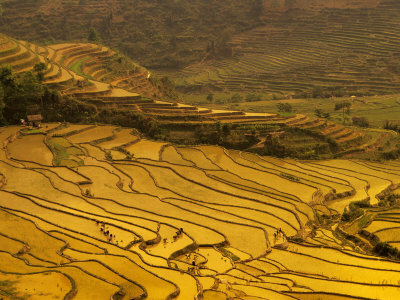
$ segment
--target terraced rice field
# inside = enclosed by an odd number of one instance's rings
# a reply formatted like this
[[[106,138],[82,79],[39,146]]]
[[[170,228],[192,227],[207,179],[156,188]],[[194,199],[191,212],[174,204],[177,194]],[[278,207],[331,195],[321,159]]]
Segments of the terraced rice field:
[[[14,141],[13,143],[9,144],[9,148],[12,153],[15,159],[29,161],[45,165],[51,165],[52,163],[53,156],[51,152],[44,142],[44,135],[28,135],[26,136],[21,136]],[[26,147],[27,144],[31,145],[28,151]]]
[[[399,1],[380,1],[379,5],[373,9],[364,8],[342,9],[325,9],[318,13],[307,13],[302,10],[291,9],[280,16],[273,13],[265,16],[266,25],[258,27],[234,36],[229,43],[234,54],[231,58],[212,60],[207,64],[194,64],[185,68],[179,74],[171,73],[175,78],[176,84],[184,90],[199,90],[209,84],[225,90],[241,92],[258,92],[278,95],[305,94],[311,95],[314,87],[321,87],[325,90],[330,91],[341,89],[346,93],[385,94],[399,91],[397,71],[391,71],[391,63],[398,64],[397,58],[388,59],[398,55],[399,37]]]
[[[223,109],[210,109],[178,103],[170,103],[158,98],[157,90],[150,82],[150,73],[139,65],[135,72],[128,71],[129,75],[114,72],[107,67],[107,59],[113,58],[116,52],[106,47],[88,43],[68,43],[45,46],[40,47],[34,44],[13,39],[4,35],[0,35],[0,41],[3,48],[0,52],[0,63],[9,63],[15,72],[32,71],[36,63],[41,62],[46,65],[44,83],[82,101],[86,101],[101,109],[109,108],[139,113],[152,118],[158,119],[161,125],[169,126],[188,122],[187,118],[193,118],[195,123],[200,126],[203,122],[210,124],[217,122],[249,125],[258,124],[296,127],[318,131],[322,131],[326,122],[322,120],[311,119],[302,114],[294,114],[286,117],[271,113],[270,109],[252,113]],[[336,124],[336,130],[331,136],[339,145],[338,152],[344,155],[348,153],[372,151],[387,135],[387,132],[368,134],[362,130],[357,130],[353,127],[344,127]],[[96,132],[95,127],[83,133],[85,124],[81,128],[77,127],[58,132],[57,135],[75,135],[70,141],[79,143],[83,141],[100,143],[107,142],[107,138],[115,134],[112,129],[102,132]],[[154,158],[156,154],[147,155],[142,153],[141,146],[147,144],[140,142],[135,145],[134,140],[121,144],[116,142],[107,146],[111,152],[116,147],[122,147],[133,154],[145,158]],[[259,133],[262,147],[266,133]],[[46,158],[40,158],[37,162],[48,165]],[[121,158],[123,157],[114,151],[111,155]],[[75,165],[75,162],[62,162],[66,164]],[[79,163],[79,159],[75,158],[73,160]],[[123,132],[117,135],[123,137]]]
[[[400,249],[400,240],[399,236],[400,230],[400,214],[399,216],[400,210],[397,208],[390,208],[392,209],[387,209],[377,212],[375,217],[372,222],[369,223],[365,230],[373,234],[379,238],[379,240],[386,242],[395,247]]]
[[[113,126],[57,125],[49,124],[50,133],[19,135],[20,127],[0,127],[0,136],[3,147],[0,152],[0,274],[1,290],[12,292],[14,296],[39,298],[108,299],[113,296],[120,299],[240,299],[394,299],[400,298],[400,263],[362,254],[359,248],[339,235],[336,226],[313,228],[318,225],[317,215],[336,216],[341,214],[351,201],[369,199],[372,204],[378,201],[377,195],[388,189],[396,189],[400,183],[400,169],[396,162],[376,163],[354,160],[339,160],[308,162],[272,158],[210,146],[182,147],[143,139],[131,134],[131,130]],[[375,217],[366,229],[395,246],[400,245],[398,211],[375,208]],[[65,160],[76,159],[79,163],[58,165],[60,153],[67,153],[77,148]],[[33,149],[29,156],[23,149]],[[106,155],[113,148],[112,159]],[[134,154],[127,158],[125,151]]]

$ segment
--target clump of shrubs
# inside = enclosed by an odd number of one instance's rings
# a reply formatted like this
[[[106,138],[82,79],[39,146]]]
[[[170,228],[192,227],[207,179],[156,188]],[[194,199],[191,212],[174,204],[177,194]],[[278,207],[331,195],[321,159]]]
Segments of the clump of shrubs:
[[[330,113],[326,112],[325,112],[321,109],[315,109],[314,113],[315,113],[316,116],[320,118],[324,118],[329,119],[330,117]]]
[[[369,204],[369,200],[364,200],[362,201],[355,201],[350,203],[349,208],[348,210],[347,207],[342,215],[342,221],[347,222],[353,221],[362,215],[364,211],[363,208],[368,208],[372,206]]]
[[[262,100],[262,96],[258,94],[252,93],[253,94],[248,94],[246,97],[246,102],[255,102],[260,101]]]
[[[357,126],[362,127],[368,128],[370,124],[369,125],[369,121],[366,117],[362,117],[354,116],[352,118],[353,125]]]
[[[390,194],[380,199],[378,205],[382,207],[390,207],[395,205],[400,199],[400,195],[396,194]]]
[[[373,251],[376,255],[389,258],[400,260],[400,251],[396,248],[385,242],[379,242],[374,246]]]
[[[389,122],[391,121],[386,120],[384,124],[384,129],[391,130],[398,132],[400,132],[400,125],[395,123]]]

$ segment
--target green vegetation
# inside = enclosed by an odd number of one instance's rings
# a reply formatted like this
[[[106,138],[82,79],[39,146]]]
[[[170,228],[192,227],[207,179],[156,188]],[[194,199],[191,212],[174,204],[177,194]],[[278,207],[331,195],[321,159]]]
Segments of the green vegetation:
[[[275,137],[267,138],[265,142],[262,154],[265,155],[270,155],[280,157],[294,157],[304,159],[319,159],[331,156],[340,151],[340,147],[336,140],[329,136],[324,134],[317,130],[297,127],[281,127],[282,133],[281,137]]]
[[[379,242],[374,246],[373,251],[375,254],[380,256],[395,259],[400,260],[400,251],[396,248],[387,243],[383,242]]]
[[[46,64],[41,62],[42,63],[35,64],[33,71],[36,73],[38,80],[40,83],[43,82],[43,81],[45,77],[45,72],[47,68]]]
[[[19,76],[14,75],[10,66],[5,66],[0,69],[0,85],[2,97],[0,107],[2,107],[2,111],[0,111],[0,121],[3,124],[8,123],[17,123],[21,119],[25,119],[28,113],[32,114],[40,110],[41,106],[51,100],[50,97],[51,92],[45,90],[42,84],[41,84],[38,76],[31,72],[26,72]]]
[[[211,3],[202,0],[190,1],[185,0],[179,1],[170,0],[145,2],[117,1],[114,7],[106,5],[104,1],[92,0],[82,1],[78,0],[62,1],[59,8],[60,16],[51,10],[48,14],[38,16],[36,12],[46,8],[46,4],[39,1],[24,2],[24,8],[30,21],[18,22],[21,30],[16,31],[13,25],[19,18],[13,8],[19,6],[21,1],[8,1],[3,17],[4,23],[0,26],[0,30],[8,34],[17,36],[22,39],[40,41],[44,42],[58,40],[86,40],[97,42],[101,39],[106,44],[119,49],[145,66],[158,67],[182,67],[207,55],[212,56],[222,56],[231,55],[231,48],[228,42],[233,34],[253,27],[259,24],[261,15],[260,1],[254,0],[233,0]],[[77,18],[70,18],[69,13],[73,14]],[[91,25],[88,30],[88,20]]]
[[[194,139],[188,143],[193,144],[215,144],[230,148],[239,149],[245,149],[255,144],[258,140],[254,133],[252,133],[245,135],[241,134],[242,130],[236,130],[238,126],[227,123],[216,122],[215,124],[205,125],[198,126],[195,130],[194,135]]]
[[[292,113],[293,109],[291,104],[289,103],[283,103],[279,102],[277,105],[278,111],[279,113],[284,114]]]
[[[218,248],[218,250],[219,251],[226,257],[228,257],[234,261],[240,261],[240,258],[231,252],[226,249],[222,247]]]
[[[84,60],[80,60],[78,61],[71,66],[71,70],[78,74],[82,76],[85,76],[82,71],[83,61]]]
[[[352,100],[348,97],[325,99],[311,99],[301,98],[303,99],[281,100],[277,101],[272,99],[253,102],[245,102],[237,103],[234,109],[251,112],[259,112],[278,113],[277,102],[288,102],[292,107],[293,112],[307,115],[311,117],[315,116],[316,110],[321,110],[324,114],[329,113],[329,120],[339,123],[343,122],[343,109],[335,110],[336,105],[341,106],[343,102],[351,103],[351,115],[359,117],[367,118],[371,127],[379,127],[396,131],[396,125],[400,125],[398,122],[398,114],[400,113],[399,94],[391,95],[357,97],[357,100]],[[200,105],[216,109],[231,109],[231,103],[221,104],[208,104],[204,102]],[[193,95],[189,95],[186,99],[196,99]],[[345,109],[345,118],[349,117]]]
[[[365,117],[358,117],[354,116],[353,118],[352,116],[352,121],[353,125],[357,126],[362,127],[368,128],[369,126],[369,120]]]
[[[396,124],[391,122],[391,121],[386,120],[383,127],[385,128],[383,129],[392,130],[400,133],[400,124]]]
[[[49,140],[49,145],[55,157],[54,160],[54,164],[57,166],[76,166],[84,164],[81,160],[74,159],[70,159],[70,156],[81,155],[83,154],[82,150],[76,147],[71,145],[66,139],[58,137],[54,137]]]
[[[400,202],[400,195],[391,193],[389,195],[385,195],[385,196],[380,198],[379,201],[378,205],[382,207],[390,207],[394,206]]]
[[[42,133],[44,132],[40,129],[36,128],[37,129],[31,129],[23,131],[22,134],[27,134],[25,135],[34,134]]]
[[[230,108],[238,107],[240,102],[240,105],[246,105],[246,103],[262,101],[273,100],[273,98],[271,95],[259,93],[249,93],[238,91],[233,92],[215,92],[207,94],[208,95],[194,93],[192,94],[185,94],[181,96],[183,99],[184,103],[192,105],[200,105],[215,106],[223,105]]]
[[[330,117],[330,113],[326,112],[323,112],[323,110],[318,108],[316,109],[315,110],[315,114],[317,117],[322,118],[329,119]]]
[[[365,207],[366,208],[368,208],[372,206],[369,204],[369,200],[364,200],[366,201],[359,201],[351,202],[349,206],[349,209],[346,209],[342,215],[342,221],[349,222],[350,222],[356,219],[362,215],[363,215]]]
[[[89,28],[88,41],[91,42],[99,42],[100,40],[100,38],[95,28],[91,27]]]

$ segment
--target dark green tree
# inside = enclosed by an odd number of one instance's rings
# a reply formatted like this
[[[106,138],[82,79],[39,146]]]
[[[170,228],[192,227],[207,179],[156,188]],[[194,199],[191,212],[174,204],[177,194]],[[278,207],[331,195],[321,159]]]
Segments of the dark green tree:
[[[314,112],[317,117],[322,118],[326,118],[326,119],[330,118],[330,113],[327,113],[325,112],[321,109],[315,109],[315,111]]]
[[[278,111],[281,113],[291,113],[293,110],[292,105],[289,103],[285,103],[279,102],[277,105]]]
[[[323,114],[323,113],[322,109],[315,109],[315,111],[314,112],[317,117],[321,118]]]
[[[252,93],[250,95],[249,93],[246,97],[246,101],[249,102],[253,102],[260,101],[262,100],[262,96],[258,94]]]
[[[12,72],[12,70],[10,66],[4,66],[0,68],[0,74],[1,96],[1,104],[0,102],[1,110],[1,114],[0,118],[1,118],[3,124],[8,122],[7,121],[8,105],[10,105],[10,98],[14,93],[16,89],[16,79]]]
[[[236,93],[233,95],[232,95],[231,99],[232,103],[235,103],[242,102],[243,98],[240,94]]]
[[[5,125],[6,123],[6,121],[3,115],[3,113],[5,105],[3,98],[3,96],[0,96],[0,125]],[[0,95],[3,95],[3,89],[4,88],[0,87]]]
[[[4,90],[5,93],[6,91],[6,89],[11,89],[15,87],[15,77],[10,66],[2,66],[0,70],[0,83]]]
[[[35,64],[34,68],[34,72],[36,73],[38,80],[40,83],[43,82],[46,69],[47,69],[46,64],[42,62]]]
[[[226,123],[224,124],[223,124],[222,128],[222,132],[225,137],[230,135],[232,127],[231,124],[227,123]]]
[[[89,29],[88,40],[90,42],[98,42],[100,41],[100,37],[99,37],[98,33],[94,27],[90,27]]]
[[[323,89],[321,86],[315,86],[312,91],[312,97],[315,98],[322,98],[324,94]]]
[[[20,78],[16,78],[13,74],[10,67],[4,67],[0,69],[0,83],[3,91],[4,107],[4,118],[10,123],[17,123],[20,119],[25,118],[27,113],[38,113],[38,112],[42,106],[42,99],[44,92],[43,86],[39,81],[36,75],[32,72],[25,72]]]

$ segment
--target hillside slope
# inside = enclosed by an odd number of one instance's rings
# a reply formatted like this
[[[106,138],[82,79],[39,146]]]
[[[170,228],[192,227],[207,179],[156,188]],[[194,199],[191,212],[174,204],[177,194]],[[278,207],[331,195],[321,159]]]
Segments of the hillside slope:
[[[182,67],[191,62],[201,60],[212,43],[223,48],[224,40],[229,39],[232,34],[242,32],[270,20],[290,8],[299,8],[307,10],[318,10],[328,7],[332,7],[333,2],[341,8],[359,8],[370,7],[376,4],[376,0],[361,1],[353,0],[330,1],[312,0],[273,1],[269,0],[227,0],[223,1],[207,0],[198,0],[192,1],[184,0],[146,1],[98,0],[2,0],[3,14],[1,18],[0,31],[23,40],[46,42],[77,40],[86,40],[90,27],[94,27],[99,33],[105,44],[122,50],[135,60],[148,67]]]
[[[298,97],[319,97],[386,94],[400,92],[400,71],[398,67],[400,60],[400,27],[398,22],[400,15],[400,3],[396,1],[384,1],[375,8],[329,9],[307,12],[296,9],[290,10],[275,19],[266,21],[265,25],[234,36],[229,43],[234,54],[230,59],[214,59],[187,67],[180,74],[172,73],[182,91],[201,91],[206,87],[221,91],[255,91],[276,94],[280,97],[290,95]]]
[[[375,151],[378,145],[390,140],[394,138],[392,133],[382,131],[377,133],[354,127],[348,127],[336,124],[325,119],[311,118],[301,114],[290,114],[284,115],[266,112],[252,113],[240,111],[211,109],[165,101],[164,91],[166,82],[153,77],[149,71],[133,63],[109,48],[91,43],[65,43],[46,46],[41,46],[0,35],[0,65],[9,64],[16,74],[34,70],[37,63],[44,63],[43,83],[54,88],[64,95],[77,99],[82,103],[90,105],[94,115],[85,122],[108,122],[106,117],[100,117],[101,113],[112,115],[116,112],[123,114],[126,119],[123,124],[127,125],[134,116],[128,113],[140,115],[140,119],[146,117],[152,120],[157,120],[165,132],[161,138],[188,143],[210,143],[238,147],[242,149],[252,146],[254,151],[284,156],[295,156],[305,158],[315,158],[322,153],[326,157],[333,155],[345,155]],[[26,117],[24,110],[15,109],[12,99],[6,100],[8,112],[12,123]],[[272,134],[279,136],[280,141],[274,141],[272,145],[264,147]],[[47,108],[39,98],[40,104],[37,113]],[[151,129],[152,125],[144,124],[146,130]],[[77,114],[81,114],[78,109]]]
[[[182,92],[217,90],[226,91],[262,92],[284,96],[309,97],[383,94],[399,92],[400,72],[398,67],[400,52],[399,2],[391,0],[370,0],[366,1],[350,0],[331,1],[311,0],[286,0],[172,1],[70,0],[50,0],[33,1],[7,0],[2,2],[3,12],[1,19],[0,30],[20,39],[49,43],[57,41],[86,41],[89,35],[89,29],[94,27],[105,44],[120,50],[143,65],[173,78]],[[176,72],[184,66],[183,72]]]
[[[217,39],[226,28],[231,27],[234,32],[254,27],[258,23],[257,15],[261,12],[256,8],[259,1],[253,0],[205,1],[201,0],[191,1],[184,0],[178,1],[155,1],[87,0],[83,1],[77,0],[66,1],[60,0],[45,0],[35,1],[7,0],[3,2],[3,15],[0,30],[5,33],[25,40],[46,42],[51,41],[86,40],[90,27],[94,27],[107,45],[117,47],[136,60],[147,66],[180,66],[196,60],[203,56],[209,42]]]

